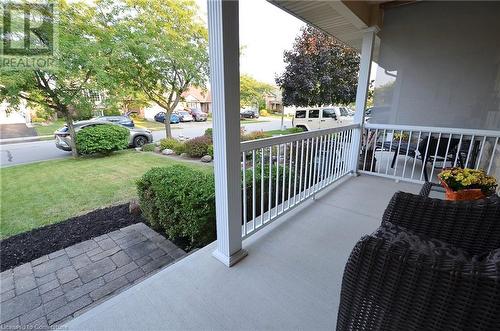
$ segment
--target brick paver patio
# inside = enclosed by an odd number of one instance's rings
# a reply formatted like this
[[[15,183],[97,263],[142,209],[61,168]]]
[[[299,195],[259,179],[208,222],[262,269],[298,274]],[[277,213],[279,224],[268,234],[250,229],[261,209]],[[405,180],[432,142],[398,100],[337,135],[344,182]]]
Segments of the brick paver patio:
[[[135,224],[49,254],[17,267],[2,272],[0,281],[1,297],[0,323],[2,328],[28,328],[39,329],[45,326],[59,325],[104,300],[114,293],[128,287],[158,269],[171,263],[185,255],[184,251],[142,223]]]

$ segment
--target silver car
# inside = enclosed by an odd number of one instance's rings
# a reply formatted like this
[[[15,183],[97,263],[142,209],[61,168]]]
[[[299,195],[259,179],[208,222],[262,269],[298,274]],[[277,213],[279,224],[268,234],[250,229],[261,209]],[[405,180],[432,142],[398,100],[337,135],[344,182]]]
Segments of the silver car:
[[[151,131],[146,129],[138,128],[131,128],[123,126],[128,129],[130,133],[129,140],[129,147],[140,147],[148,143],[153,142],[153,137]],[[69,131],[67,126],[64,127],[54,132],[55,140],[56,147],[62,150],[67,151],[71,151],[70,142],[69,144],[70,136]],[[120,125],[104,121],[98,120],[88,120],[86,121],[80,121],[74,123],[75,133],[87,127],[99,125],[109,124],[114,125]]]

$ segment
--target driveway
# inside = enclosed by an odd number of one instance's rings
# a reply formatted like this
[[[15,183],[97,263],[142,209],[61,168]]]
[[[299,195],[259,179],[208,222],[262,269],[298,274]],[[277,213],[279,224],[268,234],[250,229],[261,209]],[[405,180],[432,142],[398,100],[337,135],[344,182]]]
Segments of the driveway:
[[[0,139],[18,138],[23,137],[35,137],[38,135],[37,134],[34,128],[30,128],[25,125],[27,124],[22,123],[20,124],[1,124],[0,127]]]

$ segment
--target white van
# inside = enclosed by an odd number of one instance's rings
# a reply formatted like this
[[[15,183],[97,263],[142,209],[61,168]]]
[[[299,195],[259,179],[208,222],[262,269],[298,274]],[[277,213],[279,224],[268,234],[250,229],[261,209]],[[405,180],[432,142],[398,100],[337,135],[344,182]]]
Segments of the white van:
[[[331,106],[326,107],[318,107],[303,109],[296,109],[292,125],[295,127],[301,128],[307,131],[331,128],[348,125],[353,123],[353,116],[350,115],[346,107]]]

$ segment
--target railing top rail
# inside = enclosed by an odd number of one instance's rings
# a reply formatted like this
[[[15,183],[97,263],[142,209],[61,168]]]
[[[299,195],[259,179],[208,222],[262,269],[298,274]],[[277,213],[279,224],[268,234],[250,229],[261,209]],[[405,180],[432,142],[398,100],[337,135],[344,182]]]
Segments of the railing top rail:
[[[380,124],[366,123],[363,127],[370,129],[384,129],[400,131],[418,131],[424,132],[452,134],[467,135],[483,136],[496,137],[500,137],[500,130],[489,130],[471,129],[457,128],[437,127],[417,126],[385,124]]]
[[[255,140],[243,142],[240,144],[241,152],[245,152],[286,143],[288,143],[316,137],[347,130],[360,127],[358,123],[349,125],[333,128],[311,131],[298,133]]]

